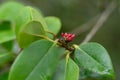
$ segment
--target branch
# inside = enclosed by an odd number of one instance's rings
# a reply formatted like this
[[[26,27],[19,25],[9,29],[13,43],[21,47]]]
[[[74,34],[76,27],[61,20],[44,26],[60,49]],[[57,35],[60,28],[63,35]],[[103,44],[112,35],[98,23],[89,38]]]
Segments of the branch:
[[[108,6],[106,9],[101,15],[97,22],[92,29],[85,38],[82,43],[83,44],[89,42],[91,39],[95,34],[102,26],[107,19],[116,7],[116,2],[114,1],[112,1]]]

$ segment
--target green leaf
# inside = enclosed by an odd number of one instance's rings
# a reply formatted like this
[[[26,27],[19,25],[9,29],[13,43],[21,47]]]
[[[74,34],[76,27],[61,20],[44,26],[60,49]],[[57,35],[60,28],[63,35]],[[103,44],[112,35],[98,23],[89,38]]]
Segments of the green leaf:
[[[75,45],[75,47],[74,58],[77,64],[87,70],[95,73],[103,77],[114,78],[114,72],[110,58],[107,51],[105,50],[106,49],[99,44],[97,43],[87,43],[79,46]]]
[[[65,68],[66,62],[65,58],[61,60],[60,61],[53,76],[53,79],[51,80],[64,80]]]
[[[46,17],[45,20],[47,24],[49,31],[52,32],[57,35],[61,28],[61,22],[59,18],[50,16],[51,17]]]
[[[58,66],[54,76],[53,75],[53,79],[51,80],[78,80],[79,78],[79,68],[75,62],[70,58],[69,57],[69,52],[66,58],[67,59],[60,60],[62,61],[58,64],[60,65]]]
[[[16,37],[13,31],[9,30],[5,31],[1,31],[0,34],[0,43],[4,43],[5,42],[16,39]]]
[[[43,19],[41,15],[36,9],[29,7],[25,7],[21,12],[17,19],[16,29],[16,33],[18,40],[19,43],[22,48],[26,47],[27,46],[31,43],[36,40],[40,39],[42,39],[37,37],[39,36],[46,36],[46,34],[45,30],[47,30],[46,26],[47,28],[46,24],[45,24]]]
[[[79,78],[79,69],[77,65],[73,60],[69,58],[66,64],[65,76],[65,80],[78,80]]]
[[[60,58],[63,53],[64,49],[57,46],[56,47],[56,42],[52,42],[45,40],[40,40],[38,41],[37,41],[33,43],[27,48],[22,51],[13,64],[11,69],[10,72],[9,76],[9,80],[51,80],[51,75],[52,77],[53,73],[55,70]]]
[[[39,12],[39,11],[34,8],[33,8],[29,6],[25,7],[20,11],[19,17],[18,15],[16,22],[16,27],[15,31],[18,36],[19,31],[21,28],[22,27],[26,27],[24,26],[30,22],[34,21],[38,21],[41,25],[40,27],[43,27],[44,30],[47,30],[47,26],[42,16]]]
[[[41,28],[41,24],[37,21],[31,21],[33,22],[29,22],[29,23],[24,26],[26,27],[23,27],[20,31],[18,39],[19,45],[24,48],[25,47],[26,47],[31,43],[36,40],[41,39],[41,37],[39,37],[45,35],[45,31],[44,30],[42,26]]]
[[[7,20],[15,22],[16,19],[19,13],[24,6],[16,2],[7,2],[3,4],[0,6],[0,19],[3,20]]]

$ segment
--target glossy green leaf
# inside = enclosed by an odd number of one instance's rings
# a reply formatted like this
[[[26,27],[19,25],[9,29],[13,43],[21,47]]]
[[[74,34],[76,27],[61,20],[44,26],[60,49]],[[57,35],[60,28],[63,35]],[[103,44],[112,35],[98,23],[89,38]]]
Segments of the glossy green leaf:
[[[44,29],[47,30],[48,30],[48,28],[43,16],[40,11],[34,8],[28,7],[31,8],[31,13],[33,22],[35,19],[35,21],[39,21]]]
[[[55,75],[54,75],[52,80],[78,80],[79,78],[79,68],[75,62],[70,58],[65,58],[67,59],[63,59],[59,64],[55,73]]]
[[[29,45],[31,43],[36,40],[41,39],[40,35],[41,36],[45,36],[45,32],[43,28],[44,27],[40,27],[43,26],[37,21],[31,21],[33,22],[29,22],[29,23],[24,26],[26,27],[23,27],[20,31],[18,39],[19,44],[21,47],[25,47]]]
[[[39,11],[36,10],[36,9],[29,6],[25,7],[20,11],[20,13],[18,17],[17,16],[16,25],[16,31],[15,29],[16,33],[17,34],[18,34],[21,27],[26,27],[24,26],[30,22],[34,21],[38,21],[41,25],[40,27],[43,27],[45,31],[46,29],[47,31],[47,26],[42,16],[39,12]]]
[[[79,69],[77,65],[73,60],[69,58],[66,64],[65,76],[65,80],[78,80],[79,78]]]
[[[49,31],[55,33],[53,34],[58,34],[59,30],[60,32],[61,26],[61,22],[59,18],[50,16],[51,17],[46,17],[45,20],[47,24]]]
[[[13,31],[9,30],[5,31],[1,31],[0,34],[0,43],[4,43],[5,42],[16,39],[16,37]]]
[[[53,73],[55,70],[60,58],[63,53],[64,49],[60,48],[61,47],[56,46],[56,42],[52,42],[45,40],[41,40],[37,41],[33,43],[27,48],[22,51],[13,64],[11,70],[10,69],[9,79],[7,80],[51,80],[51,75],[52,77]]]
[[[51,80],[64,80],[65,68],[66,62],[65,58],[61,60],[60,61],[57,67],[55,73],[54,71],[53,79]]]
[[[85,43],[87,44],[83,44],[79,46],[75,45],[75,49],[74,58],[76,62],[78,65],[83,67],[83,68],[88,70],[89,71],[93,72],[103,77],[114,78],[114,72],[110,58],[107,51],[105,50],[106,49],[99,44],[97,43]]]
[[[44,24],[44,20],[43,20],[41,15],[38,11],[33,8],[29,7],[25,7],[21,12],[17,19],[16,29],[16,33],[17,35],[18,41],[21,47],[23,48],[27,46],[34,41],[38,39],[41,39],[39,38],[37,37],[39,36],[46,36],[46,34],[45,30],[47,30],[47,28],[45,27],[47,27],[45,23]]]
[[[3,20],[7,20],[15,22],[16,19],[19,13],[24,6],[16,2],[7,2],[3,4],[0,6],[0,19]]]

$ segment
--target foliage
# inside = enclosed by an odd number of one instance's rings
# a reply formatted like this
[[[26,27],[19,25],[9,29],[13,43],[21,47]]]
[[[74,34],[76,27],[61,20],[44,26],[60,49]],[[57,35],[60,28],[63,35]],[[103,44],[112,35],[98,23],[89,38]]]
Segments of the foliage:
[[[56,36],[53,35],[57,35],[61,27],[61,23],[59,19],[55,17],[50,16],[46,17],[43,16],[37,9],[30,6],[25,6],[21,4],[14,2],[8,2],[4,4],[3,4],[0,9],[0,17],[1,21],[0,25],[1,29],[0,34],[0,44],[1,42],[0,48],[1,46],[0,53],[0,67],[6,63],[8,63],[11,61],[15,60],[10,69],[8,80],[51,80],[55,78],[55,77],[59,77],[61,75],[55,75],[57,68],[59,72],[58,65],[62,59],[63,61],[64,59],[64,64],[61,64],[64,66],[63,70],[63,74],[61,77],[65,80],[77,80],[81,78],[79,72],[80,71],[87,72],[91,72],[87,74],[83,74],[89,77],[97,78],[114,79],[114,72],[110,58],[107,51],[106,51],[104,47],[97,43],[88,43],[80,45],[74,45],[69,47],[74,49],[70,51],[67,47],[62,45],[64,44],[57,39],[52,39]],[[15,59],[14,55],[15,53],[13,49],[13,47],[17,44],[13,43],[17,38],[18,45],[21,50],[18,54],[17,58]],[[9,21],[12,25],[8,24],[10,25],[4,26],[5,25],[6,25],[5,21]],[[65,45],[69,46],[69,45],[65,40]],[[5,45],[5,43],[10,44],[12,45]],[[9,50],[7,46],[11,46]]]

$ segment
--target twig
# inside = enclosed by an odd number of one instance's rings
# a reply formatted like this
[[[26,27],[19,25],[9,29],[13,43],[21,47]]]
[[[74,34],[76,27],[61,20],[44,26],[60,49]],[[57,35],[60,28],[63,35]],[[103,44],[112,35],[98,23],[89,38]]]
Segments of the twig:
[[[106,9],[101,15],[97,22],[92,29],[85,38],[82,43],[82,44],[86,43],[91,40],[91,39],[99,29],[101,26],[102,28],[102,26],[107,19],[116,7],[116,1],[115,0],[111,2]]]

